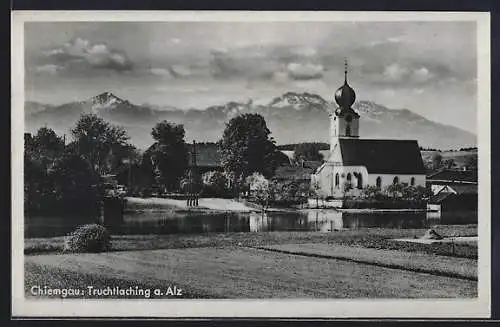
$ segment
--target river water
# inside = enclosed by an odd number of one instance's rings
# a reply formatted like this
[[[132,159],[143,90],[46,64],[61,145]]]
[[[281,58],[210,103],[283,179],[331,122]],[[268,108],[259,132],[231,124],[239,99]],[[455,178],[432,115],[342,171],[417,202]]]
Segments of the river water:
[[[167,212],[156,211],[136,212],[126,212],[123,223],[117,226],[111,227],[113,233],[120,234],[188,234],[213,233],[247,232],[290,231],[316,231],[327,232],[344,229],[377,228],[396,228],[400,229],[413,228],[428,228],[438,224],[472,224],[477,223],[477,214],[464,212],[439,216],[434,213],[406,213],[342,212],[332,209],[312,209],[294,212],[240,213],[229,212],[225,213]],[[66,235],[80,225],[95,222],[91,219],[68,217],[26,217],[24,228],[25,237],[49,237]]]

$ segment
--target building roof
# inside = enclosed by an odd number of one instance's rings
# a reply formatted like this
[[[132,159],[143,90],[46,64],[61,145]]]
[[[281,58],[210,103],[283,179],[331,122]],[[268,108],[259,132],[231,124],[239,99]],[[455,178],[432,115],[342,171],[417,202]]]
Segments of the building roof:
[[[454,192],[457,194],[461,195],[466,194],[478,194],[478,188],[477,184],[454,184],[452,185],[448,185],[443,188],[439,193],[445,193],[449,191]]]
[[[201,167],[221,167],[221,156],[215,143],[196,143],[197,161],[197,165]],[[192,144],[188,144],[189,158],[189,166],[192,162],[191,155],[193,148]]]
[[[281,166],[277,167],[274,178],[280,180],[289,180],[293,179],[298,180],[310,180],[312,176],[310,175],[314,173],[314,169],[306,167],[296,166]]]
[[[372,139],[341,138],[339,141],[342,155],[343,165],[348,166],[365,166],[370,174],[374,173],[387,174],[425,174],[425,169],[418,144],[416,140],[394,140]]]
[[[433,196],[429,199],[429,203],[432,204],[438,204],[442,203],[445,199],[453,195],[453,193],[443,192],[441,192]]]
[[[477,170],[461,170],[445,169],[427,176],[427,180],[432,182],[433,181],[439,181],[460,182],[473,182],[477,183]]]

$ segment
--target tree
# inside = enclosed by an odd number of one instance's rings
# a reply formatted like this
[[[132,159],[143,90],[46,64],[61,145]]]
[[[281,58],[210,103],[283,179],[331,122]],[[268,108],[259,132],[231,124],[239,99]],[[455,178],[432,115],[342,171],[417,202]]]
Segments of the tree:
[[[227,182],[226,176],[222,172],[218,171],[210,171],[202,174],[203,188],[203,193],[206,195],[218,196],[222,196],[226,194]]]
[[[353,188],[352,182],[346,181],[343,185],[343,197],[346,198],[347,198],[350,192]]]
[[[237,187],[239,182],[243,180],[254,172],[262,173],[266,178],[273,176],[276,168],[279,164],[278,160],[280,157],[274,141],[270,136],[270,132],[263,117],[258,114],[244,114],[232,118],[226,125],[222,138],[218,143],[219,150],[221,154],[223,167],[226,172],[231,178],[230,182],[233,188]]]
[[[265,207],[267,207],[269,199],[270,193],[270,182],[261,174],[257,172],[252,173],[254,174],[248,176],[245,181],[248,188],[250,192],[251,198],[255,199],[259,203]]]
[[[442,157],[438,152],[434,153],[432,157],[433,169],[438,169],[440,166],[442,161]]]
[[[103,119],[94,114],[87,114],[81,116],[76,125],[71,131],[74,139],[77,153],[88,160],[93,170],[99,174],[109,173],[113,168],[109,161],[110,157],[125,147],[131,147],[128,143],[129,138],[124,129],[110,124]]]
[[[403,191],[404,187],[401,183],[394,183],[392,184],[387,186],[386,189],[387,194],[391,195],[394,198],[398,198],[396,197],[402,196]]]
[[[39,154],[53,158],[61,155],[64,149],[64,143],[63,139],[56,134],[54,130],[46,127],[43,127],[38,130],[36,135],[32,138],[30,143],[32,150],[36,150]]]
[[[427,187],[421,186],[420,185],[415,187],[414,199],[418,201],[428,200],[429,198],[433,196],[433,193],[430,187]]]
[[[53,185],[51,180],[48,176],[50,170],[53,166],[61,157],[64,151],[64,142],[51,128],[41,127],[33,137],[30,133],[25,133],[24,140],[24,185],[26,209],[30,211],[33,209],[40,209],[43,207],[50,207],[50,205],[45,206],[49,198],[53,196]]]
[[[294,159],[297,161],[322,161],[323,159],[323,155],[319,152],[320,148],[320,144],[316,143],[300,143],[295,147],[294,152]]]
[[[374,199],[378,199],[381,197],[381,193],[377,186],[369,185],[362,189],[362,196],[366,198],[371,200]]]
[[[321,185],[320,181],[316,179],[312,179],[310,186],[310,195],[314,197],[316,200],[316,206],[318,209],[319,205],[319,199],[321,196]]]
[[[188,149],[184,139],[185,135],[185,131],[183,125],[174,124],[165,120],[155,125],[152,131],[152,136],[156,142],[147,150],[152,159],[157,173],[157,182],[169,190],[177,190],[181,179],[184,175],[188,166]]]
[[[92,211],[97,214],[97,205],[101,195],[100,182],[101,182],[100,175],[93,170],[89,162],[80,156],[72,154],[65,154],[63,158],[56,163],[53,170],[49,174],[49,179],[52,183],[52,191],[60,205],[61,209],[67,212],[72,211],[76,213],[80,213]]]
[[[465,162],[465,164],[466,168],[471,169],[477,169],[478,165],[478,161],[477,154],[473,154],[466,157]]]

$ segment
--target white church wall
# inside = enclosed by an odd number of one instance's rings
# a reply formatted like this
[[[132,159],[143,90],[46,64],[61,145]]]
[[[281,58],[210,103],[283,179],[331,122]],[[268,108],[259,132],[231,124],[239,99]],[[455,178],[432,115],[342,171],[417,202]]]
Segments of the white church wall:
[[[364,188],[369,180],[366,167],[362,166],[340,166],[330,162],[326,162],[318,171],[318,173],[312,176],[312,182],[317,184],[319,193],[323,196],[341,197],[343,193],[345,183],[348,182],[348,175],[351,174],[351,184],[354,192],[357,188],[358,184],[358,179],[356,176],[361,176],[362,186]],[[336,184],[335,178],[338,173],[339,179],[338,184]]]
[[[368,179],[368,184],[372,186],[376,186],[376,181],[379,176],[382,182],[381,187],[382,189],[392,184],[393,184],[394,178],[398,177],[400,183],[406,183],[411,186],[411,178],[415,178],[415,186],[421,186],[425,187],[426,181],[426,175],[420,175],[416,174],[412,175],[406,174],[369,174]]]
[[[351,116],[352,117],[352,121],[348,123],[344,117],[338,117],[333,114],[330,118],[330,135],[332,139],[332,143],[334,143],[337,137],[343,137],[347,136],[346,131],[347,126],[349,125],[351,130],[350,136],[357,137],[359,136],[359,118]]]
[[[366,167],[362,166],[338,166],[337,172],[339,173],[340,181],[339,185],[342,190],[343,187],[348,180],[348,174],[351,174],[351,183],[353,188],[357,188],[358,182],[357,174],[361,174],[362,187],[364,188],[369,180],[369,175]]]

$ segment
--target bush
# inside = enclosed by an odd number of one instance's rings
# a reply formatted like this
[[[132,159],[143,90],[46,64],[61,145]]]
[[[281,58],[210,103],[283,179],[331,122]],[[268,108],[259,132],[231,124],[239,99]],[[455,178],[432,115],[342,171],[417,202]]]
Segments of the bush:
[[[79,226],[77,229],[65,238],[64,252],[88,252],[92,253],[105,252],[111,250],[111,238],[107,229],[103,226],[96,224],[89,224],[87,225]]]

